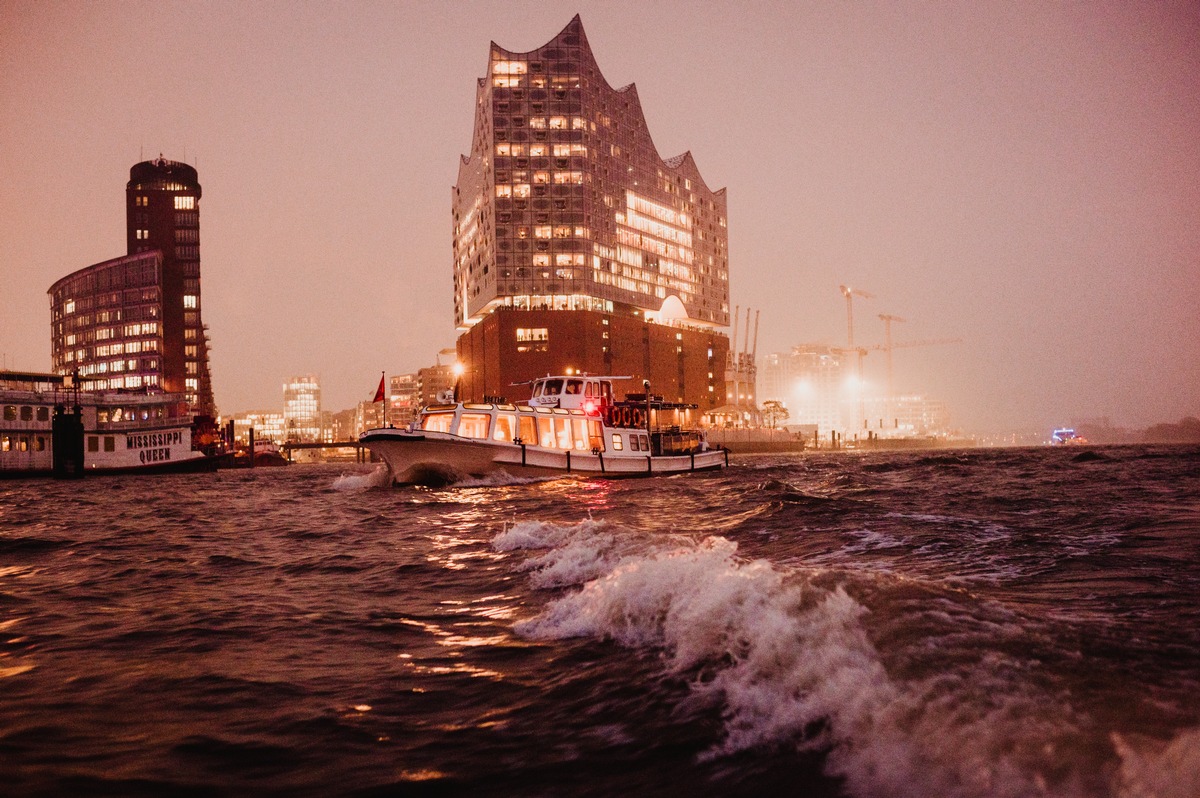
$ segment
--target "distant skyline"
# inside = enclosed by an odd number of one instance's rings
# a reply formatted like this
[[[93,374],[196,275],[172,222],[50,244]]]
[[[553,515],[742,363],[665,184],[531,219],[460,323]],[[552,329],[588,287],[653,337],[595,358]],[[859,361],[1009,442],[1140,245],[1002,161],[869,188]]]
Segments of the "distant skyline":
[[[214,391],[222,413],[282,407],[282,382],[292,375],[319,374],[325,409],[340,410],[372,397],[380,373],[416,371],[454,344],[450,196],[460,156],[469,152],[476,81],[485,75],[490,40],[514,52],[535,49],[557,34],[578,11],[604,77],[614,86],[636,83],[652,137],[664,159],[690,150],[710,187],[728,189],[731,304],[761,312],[758,355],[805,343],[846,343],[844,283],[875,295],[854,302],[856,344],[883,343],[882,312],[909,320],[892,326],[896,342],[961,337],[959,344],[897,349],[895,387],[947,401],[954,424],[969,432],[1049,427],[1095,416],[1136,428],[1200,414],[1200,9],[1195,3],[745,3],[353,2],[334,6],[263,2],[0,2],[0,296],[0,365],[38,371],[50,370],[49,285],[71,272],[125,252],[124,188],[133,163],[160,155],[196,166],[201,184],[201,260],[204,321],[210,329]],[[885,356],[874,351],[866,360],[868,381],[883,384]]]

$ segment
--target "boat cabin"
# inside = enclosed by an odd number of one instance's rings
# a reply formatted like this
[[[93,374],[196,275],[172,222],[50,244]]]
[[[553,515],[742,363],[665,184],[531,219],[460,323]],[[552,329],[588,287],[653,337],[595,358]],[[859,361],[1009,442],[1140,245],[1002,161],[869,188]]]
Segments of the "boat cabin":
[[[537,379],[532,383],[530,405],[537,407],[556,407],[568,409],[590,409],[594,411],[613,404],[613,396],[612,377],[579,376],[549,376]]]

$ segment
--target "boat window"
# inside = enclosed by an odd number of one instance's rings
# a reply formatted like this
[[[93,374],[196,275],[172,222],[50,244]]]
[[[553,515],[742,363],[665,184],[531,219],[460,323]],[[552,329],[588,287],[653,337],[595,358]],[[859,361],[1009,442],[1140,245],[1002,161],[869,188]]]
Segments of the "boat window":
[[[33,418],[33,408],[30,406],[22,406],[20,410],[20,417],[22,421],[31,421]]]
[[[553,395],[557,395],[562,394],[563,380],[559,379],[551,379],[543,382],[540,395],[552,396]]]
[[[588,423],[586,419],[581,418],[571,419],[572,431],[572,440],[573,448],[577,450],[587,450],[590,448],[589,444]]]
[[[505,442],[510,442],[516,437],[515,422],[515,416],[508,414],[498,414],[495,419],[494,430],[492,436],[494,440]]]
[[[601,422],[598,420],[587,420],[589,435],[588,433],[589,448],[595,450],[604,451],[605,448]]]
[[[29,449],[29,440],[27,436],[22,436],[17,439],[17,450],[23,452],[27,452]]]
[[[649,440],[647,435],[643,434],[638,436],[640,440],[642,449],[644,451],[650,451],[650,445]]]
[[[622,436],[618,433],[612,433],[611,437],[613,450],[617,451],[621,451],[623,449],[623,445]]]
[[[558,418],[551,419],[557,448],[568,450],[572,448],[571,424],[569,419]]]
[[[566,381],[566,389],[565,393],[574,395],[583,393],[583,381],[578,379],[571,379]]]
[[[462,413],[459,423],[458,436],[476,439],[487,439],[489,431],[490,415],[485,413]]]
[[[17,418],[17,408],[13,405],[6,405],[4,408],[4,420],[9,421],[15,421]]]
[[[49,408],[44,406],[37,407],[37,421],[49,421]]]
[[[640,451],[640,441],[639,436],[631,433],[628,437],[631,451]]]
[[[35,442],[35,450],[40,452],[45,450],[46,446],[46,440],[44,436],[37,436]]]
[[[114,436],[105,436],[104,441],[104,452],[115,452],[115,440]]]
[[[536,439],[539,445],[545,448],[556,448],[556,444],[553,426],[553,419],[540,417],[537,420],[538,435]]]
[[[532,416],[521,416],[519,419],[519,437],[521,441],[527,444],[536,445],[539,439],[535,427],[535,418]]]
[[[435,413],[426,415],[422,418],[421,427],[424,430],[449,433],[453,417],[453,413]]]
[[[91,453],[99,452],[99,437],[94,435],[88,437],[88,452],[93,452]]]
[[[10,451],[11,444],[10,441],[10,437],[6,435],[7,436],[0,437],[0,452],[6,452]]]

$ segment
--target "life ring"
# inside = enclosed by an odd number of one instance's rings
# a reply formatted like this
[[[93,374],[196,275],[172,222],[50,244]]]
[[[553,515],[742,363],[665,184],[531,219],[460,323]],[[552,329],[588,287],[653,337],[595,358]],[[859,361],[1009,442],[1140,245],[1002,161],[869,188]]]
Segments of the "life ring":
[[[620,426],[625,427],[631,426],[631,410],[627,407],[621,408],[621,421]]]

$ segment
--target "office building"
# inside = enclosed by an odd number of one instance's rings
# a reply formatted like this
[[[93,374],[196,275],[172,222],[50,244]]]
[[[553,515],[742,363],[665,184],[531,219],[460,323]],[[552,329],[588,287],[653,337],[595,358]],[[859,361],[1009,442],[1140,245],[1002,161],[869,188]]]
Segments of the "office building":
[[[320,386],[318,377],[314,375],[294,376],[283,384],[284,416],[284,441],[310,443],[322,441]]]
[[[854,365],[845,361],[845,350],[820,344],[794,346],[789,353],[773,353],[766,356],[758,375],[758,391],[764,400],[781,401],[789,412],[788,425],[815,425],[822,436],[834,431],[841,432],[849,428],[854,433],[853,425],[850,421],[857,412],[855,386],[848,381]]]
[[[650,379],[654,393],[709,408],[724,403],[728,340],[718,329],[729,325],[726,191],[708,189],[690,153],[662,159],[651,138],[634,85],[613,89],[599,71],[578,15],[552,41],[533,51],[518,54],[492,44],[485,78],[479,79],[471,153],[462,159],[453,198],[454,302],[459,358],[464,370],[458,386],[463,399],[512,394],[513,384],[567,369],[632,377],[617,389],[641,391],[642,379]]]
[[[85,390],[145,389],[184,394],[193,413],[216,417],[210,372],[207,333],[201,317],[199,234],[200,185],[194,167],[161,158],[133,165],[126,189],[128,255],[89,266],[60,279],[49,290],[52,316],[51,343],[53,369],[60,374],[78,372]]]

